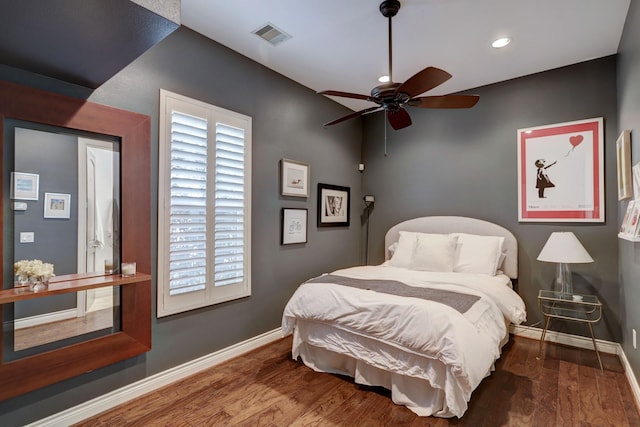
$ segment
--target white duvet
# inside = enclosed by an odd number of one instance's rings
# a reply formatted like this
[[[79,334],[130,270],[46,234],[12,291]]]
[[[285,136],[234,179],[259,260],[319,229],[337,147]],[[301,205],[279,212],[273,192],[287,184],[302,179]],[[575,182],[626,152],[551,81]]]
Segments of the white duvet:
[[[294,333],[296,327],[316,325],[321,329],[329,326],[336,329],[338,333],[328,335],[326,340],[316,339],[310,344],[337,353],[347,355],[372,367],[396,374],[424,379],[434,388],[443,390],[446,401],[444,414],[461,416],[465,411],[472,392],[484,377],[490,373],[495,361],[500,355],[500,349],[507,332],[507,321],[516,324],[523,322],[526,317],[524,301],[511,289],[510,279],[504,275],[491,276],[478,274],[423,272],[384,265],[357,267],[335,271],[330,274],[358,279],[395,280],[411,286],[428,287],[475,295],[482,297],[464,314],[446,305],[425,299],[404,297],[328,283],[304,283],[296,291],[286,306],[283,314],[282,328],[285,335]],[[441,362],[447,369],[444,384],[433,369],[409,366],[398,358],[408,359],[417,358]],[[298,358],[299,340],[294,340],[293,358]],[[376,343],[380,344],[379,351],[372,351],[372,346],[377,348]],[[361,345],[362,341],[368,342],[368,349]],[[349,340],[349,336],[363,338]]]

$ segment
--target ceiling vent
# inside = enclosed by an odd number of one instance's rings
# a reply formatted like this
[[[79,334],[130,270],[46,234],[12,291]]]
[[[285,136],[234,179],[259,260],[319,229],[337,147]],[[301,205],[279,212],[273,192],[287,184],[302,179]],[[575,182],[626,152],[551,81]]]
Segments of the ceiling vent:
[[[268,23],[253,31],[253,33],[275,46],[291,38],[291,36],[283,31],[279,29],[272,24]]]

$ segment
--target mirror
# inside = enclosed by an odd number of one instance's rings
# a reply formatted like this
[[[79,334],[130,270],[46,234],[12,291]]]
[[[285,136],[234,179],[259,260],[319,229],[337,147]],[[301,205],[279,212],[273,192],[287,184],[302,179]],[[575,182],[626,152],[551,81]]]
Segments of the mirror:
[[[13,261],[36,259],[53,264],[57,275],[91,272],[104,272],[105,262],[119,266],[120,255],[119,142],[110,136],[74,132],[68,129],[15,120],[6,120],[5,127],[4,179],[9,185],[10,202],[5,205],[5,218],[13,221]],[[66,294],[15,303],[13,319],[14,334],[13,347],[5,349],[5,360],[11,360],[45,350],[64,345],[70,338],[91,333],[93,337],[113,333],[118,322],[114,320],[114,302],[118,302],[118,288],[109,287]],[[62,214],[54,218],[47,210],[46,202],[53,203],[52,194],[66,196],[61,200]],[[23,351],[34,347],[41,347],[36,351]],[[10,282],[12,277],[5,277],[5,282]],[[7,220],[5,228],[11,225]]]
[[[123,261],[136,261],[138,274],[132,278],[122,278],[116,275],[93,274],[54,277],[61,282],[50,284],[50,288],[39,293],[22,294],[13,287],[13,250],[14,244],[13,213],[7,218],[5,206],[11,202],[8,193],[10,189],[3,157],[3,197],[1,203],[3,213],[2,268],[0,275],[4,281],[0,294],[0,318],[13,318],[13,303],[17,301],[52,298],[67,293],[101,287],[119,289],[119,303],[115,318],[120,326],[111,333],[89,339],[69,339],[60,347],[30,355],[7,362],[5,355],[8,340],[13,340],[13,334],[3,329],[3,346],[0,346],[0,401],[143,354],[151,349],[151,190],[150,116],[126,111],[8,82],[0,81],[0,140],[3,156],[7,156],[5,149],[10,149],[5,130],[13,120],[60,128],[80,136],[105,135],[120,143],[119,155],[120,169],[120,256]],[[56,196],[48,207],[54,217],[66,216],[65,202],[71,199]]]

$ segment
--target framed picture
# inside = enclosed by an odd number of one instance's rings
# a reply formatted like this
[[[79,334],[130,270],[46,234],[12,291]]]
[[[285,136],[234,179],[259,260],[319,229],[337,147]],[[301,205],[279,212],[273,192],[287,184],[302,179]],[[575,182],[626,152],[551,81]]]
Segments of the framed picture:
[[[616,141],[617,173],[618,195],[618,200],[624,200],[633,197],[633,186],[631,165],[630,130],[624,130],[620,135]]]
[[[625,214],[623,218],[620,230],[620,234],[625,234],[625,235],[629,233],[629,225],[633,210],[634,210],[635,201],[633,200],[631,201],[630,201],[625,212]]]
[[[10,195],[10,199],[33,200],[38,200],[39,196],[39,175],[37,174],[17,172],[11,172]]]
[[[604,191],[603,118],[589,119],[517,130],[518,178],[518,220],[522,222],[605,222],[604,208],[605,196]]]
[[[640,199],[640,162],[635,165],[634,165],[632,169],[632,173],[634,200],[636,200]]]
[[[70,210],[71,196],[70,194],[54,193],[45,193],[44,204],[44,218],[51,218],[66,219],[70,218]]]
[[[307,243],[307,209],[282,208],[282,227],[281,244],[284,245],[302,243]]]
[[[309,164],[293,160],[283,158],[281,161],[281,194],[284,196],[305,197],[309,197],[309,182],[310,166]]]
[[[640,228],[638,225],[640,218],[640,203],[633,203],[627,226],[625,230],[624,234],[630,237],[638,237],[640,234]]]
[[[318,186],[318,204],[317,227],[340,226],[349,226],[350,208],[350,187],[345,187],[319,183]]]

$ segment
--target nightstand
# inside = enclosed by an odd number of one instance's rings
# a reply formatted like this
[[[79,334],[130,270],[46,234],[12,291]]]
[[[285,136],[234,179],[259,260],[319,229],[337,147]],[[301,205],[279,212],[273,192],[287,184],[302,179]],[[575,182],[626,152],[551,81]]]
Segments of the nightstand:
[[[603,370],[601,359],[597,347],[592,327],[592,324],[598,322],[602,317],[602,304],[595,295],[574,295],[548,290],[540,290],[538,296],[538,304],[541,311],[545,318],[545,324],[540,341],[539,354],[541,354],[544,341],[551,319],[558,319],[586,323],[590,331],[591,337],[601,370]]]

